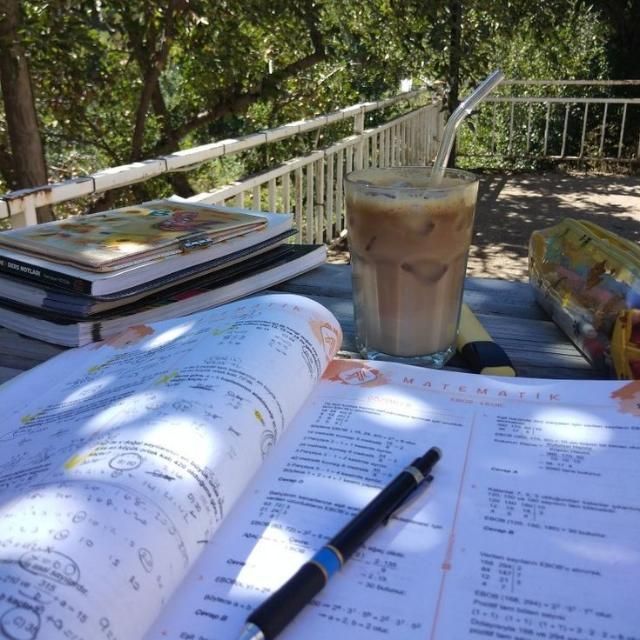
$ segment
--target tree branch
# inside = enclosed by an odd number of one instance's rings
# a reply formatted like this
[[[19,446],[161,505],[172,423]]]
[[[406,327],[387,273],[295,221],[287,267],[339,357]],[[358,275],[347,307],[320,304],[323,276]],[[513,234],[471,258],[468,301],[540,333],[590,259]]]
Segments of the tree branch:
[[[171,122],[171,114],[165,103],[160,84],[160,75],[168,56],[168,48],[156,53],[155,62],[161,61],[161,69],[157,64],[153,70],[154,62],[149,62],[146,49],[141,41],[136,35],[134,26],[130,21],[126,27],[132,50],[144,79],[144,85],[136,117],[136,125],[131,153],[132,159],[138,159],[142,151],[144,125],[148,109],[150,105],[157,116],[162,134],[162,144],[173,150],[178,148],[180,140],[177,136]],[[189,197],[195,193],[188,180],[184,174],[175,173],[169,175],[167,179],[177,194],[183,197]],[[167,24],[168,14],[165,20],[165,28],[168,34],[163,44],[168,45],[168,40],[175,36],[174,20]],[[147,39],[155,38],[154,31],[147,35]]]
[[[136,160],[141,157],[145,131],[147,114],[161,74],[166,64],[172,43],[176,33],[176,22],[179,15],[187,6],[185,0],[170,0],[164,18],[162,30],[162,40],[160,48],[155,50],[149,60],[144,54],[151,45],[157,38],[156,31],[153,25],[153,20],[150,20],[149,32],[146,39],[147,48],[137,41],[130,24],[127,29],[131,44],[136,54],[143,76],[142,88],[136,112],[135,122],[131,145],[130,160]]]
[[[15,180],[14,163],[10,152],[6,145],[0,142],[0,175],[10,190],[17,188]]]
[[[277,94],[282,83],[287,79],[308,68],[313,66],[327,57],[324,51],[317,51],[285,67],[281,70],[270,75],[264,76],[245,91],[236,88],[225,92],[225,97],[206,112],[199,114],[176,129],[177,138],[181,139],[194,130],[230,114],[243,113],[252,105],[262,99],[267,99]],[[164,153],[170,149],[162,148],[157,150]]]
[[[176,150],[179,146],[179,141],[173,128],[171,122],[171,115],[167,107],[161,91],[159,80],[156,80],[155,87],[152,97],[152,104],[154,111],[158,117],[163,137],[167,144],[171,145]],[[182,197],[194,196],[195,192],[184,173],[171,173],[167,178],[173,188],[178,195]]]
[[[178,141],[193,131],[212,122],[231,114],[245,113],[250,106],[263,99],[268,99],[276,96],[279,92],[283,83],[288,79],[326,59],[327,55],[323,36],[318,27],[319,21],[317,13],[318,7],[314,0],[307,0],[297,6],[297,12],[300,18],[306,24],[313,49],[311,53],[270,74],[265,74],[248,88],[230,87],[222,93],[223,97],[208,110],[197,115],[173,130],[174,138],[173,146],[170,140],[163,141],[155,148],[155,153],[161,154],[175,150]]]

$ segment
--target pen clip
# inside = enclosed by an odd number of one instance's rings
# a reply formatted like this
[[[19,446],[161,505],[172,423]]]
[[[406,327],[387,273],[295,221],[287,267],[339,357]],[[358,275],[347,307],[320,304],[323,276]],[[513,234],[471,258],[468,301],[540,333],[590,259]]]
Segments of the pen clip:
[[[383,519],[382,524],[387,525],[390,519],[404,509],[417,498],[418,494],[430,484],[433,480],[433,475],[427,475],[422,482],[401,501],[396,506],[393,511],[392,511]]]

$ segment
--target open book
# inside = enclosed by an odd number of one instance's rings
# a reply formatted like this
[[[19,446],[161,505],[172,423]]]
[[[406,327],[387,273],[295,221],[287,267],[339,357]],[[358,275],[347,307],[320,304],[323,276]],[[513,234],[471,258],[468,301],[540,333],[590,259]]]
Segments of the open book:
[[[66,352],[0,387],[3,416],[0,437],[0,631],[8,637],[36,639],[169,638],[217,640],[236,637],[247,614],[284,581],[405,466],[432,445],[443,451],[433,482],[373,536],[283,634],[289,638],[422,638],[638,638],[640,575],[640,471],[640,382],[497,379],[390,364],[335,359],[342,335],[334,317],[323,307],[302,297],[283,294],[255,297],[184,318],[133,328],[114,340]]]

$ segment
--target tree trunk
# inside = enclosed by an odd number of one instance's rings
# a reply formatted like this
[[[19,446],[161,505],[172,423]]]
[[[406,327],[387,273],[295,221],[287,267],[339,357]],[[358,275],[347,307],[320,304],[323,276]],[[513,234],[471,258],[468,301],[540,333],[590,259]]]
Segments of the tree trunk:
[[[48,174],[45,156],[36,113],[30,74],[24,48],[20,40],[19,32],[21,19],[20,12],[20,4],[18,0],[0,0],[0,81],[13,163],[12,175],[6,177],[9,184],[14,188],[25,188],[46,185],[48,181]],[[38,212],[38,222],[53,220],[51,207],[43,207]]]
[[[175,150],[179,149],[179,141],[171,124],[171,117],[161,92],[159,80],[155,82],[155,89],[152,98],[152,103],[155,114],[158,116],[163,139],[173,146]],[[171,173],[166,177],[177,195],[187,198],[194,195],[195,191],[191,185],[185,173],[179,172]]]
[[[596,0],[594,5],[609,28],[607,43],[607,53],[610,66],[612,79],[639,79],[637,60],[640,53],[640,35],[637,28],[640,17],[640,3],[636,1],[620,0]],[[636,97],[634,93],[630,92],[629,95]]]
[[[450,116],[453,113],[459,104],[459,100],[461,53],[462,11],[463,13],[462,0],[450,0],[449,4],[450,18],[450,32],[448,74],[449,91],[448,96],[448,112]],[[448,166],[455,167],[456,149],[455,141],[449,157]]]
[[[167,142],[176,151],[179,147],[179,141],[171,124],[171,116],[163,98],[160,85],[160,76],[166,65],[172,43],[175,36],[176,20],[189,6],[181,0],[172,0],[167,7],[160,38],[153,24],[144,25],[142,30],[137,22],[127,19],[124,24],[131,48],[139,66],[142,78],[142,88],[139,100],[132,139],[130,160],[134,161],[143,158],[143,143],[147,114],[150,104],[158,117],[163,140]],[[196,194],[186,175],[180,172],[168,174],[167,179],[177,194],[182,197],[188,197]],[[162,42],[160,49],[153,49],[157,40]],[[154,46],[146,46],[145,42],[154,43]]]

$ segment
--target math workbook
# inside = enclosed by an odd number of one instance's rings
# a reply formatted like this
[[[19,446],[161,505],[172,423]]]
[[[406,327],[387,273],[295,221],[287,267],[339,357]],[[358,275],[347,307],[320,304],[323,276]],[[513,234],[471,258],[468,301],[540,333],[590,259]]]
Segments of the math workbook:
[[[299,296],[279,294],[256,297],[178,319],[136,326],[109,340],[65,352],[1,387],[0,474],[0,636],[31,639],[236,639],[249,613],[280,586],[411,461],[434,445],[443,451],[430,483],[379,529],[283,633],[282,638],[450,640],[473,638],[640,639],[640,495],[640,381],[569,381],[498,378],[339,358],[341,329],[323,306]]]

